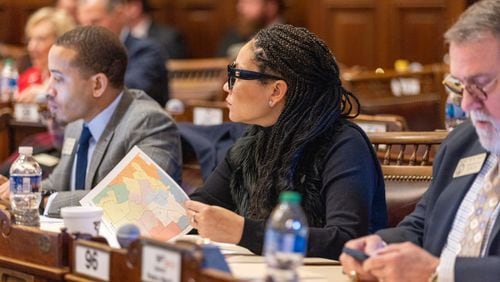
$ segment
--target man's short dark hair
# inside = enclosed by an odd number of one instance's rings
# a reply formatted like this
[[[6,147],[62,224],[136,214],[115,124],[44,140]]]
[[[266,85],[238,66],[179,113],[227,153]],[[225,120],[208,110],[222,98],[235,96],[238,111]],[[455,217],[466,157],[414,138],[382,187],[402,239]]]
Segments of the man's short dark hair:
[[[77,28],[65,33],[56,40],[55,45],[75,50],[77,54],[71,63],[74,66],[81,69],[83,76],[90,76],[99,73],[104,73],[107,77],[111,85],[116,88],[121,88],[124,84],[124,78],[127,65],[127,51],[116,35],[104,27],[96,26],[86,26]]]

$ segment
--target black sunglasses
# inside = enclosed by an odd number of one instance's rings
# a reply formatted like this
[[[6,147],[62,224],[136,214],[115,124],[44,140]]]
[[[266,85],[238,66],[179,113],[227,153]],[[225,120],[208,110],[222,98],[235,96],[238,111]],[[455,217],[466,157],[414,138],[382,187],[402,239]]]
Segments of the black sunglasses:
[[[228,76],[228,89],[232,89],[236,80],[236,78],[246,80],[272,79],[277,80],[284,80],[284,79],[278,76],[268,74],[264,73],[246,70],[243,70],[234,68],[234,64],[227,66]]]

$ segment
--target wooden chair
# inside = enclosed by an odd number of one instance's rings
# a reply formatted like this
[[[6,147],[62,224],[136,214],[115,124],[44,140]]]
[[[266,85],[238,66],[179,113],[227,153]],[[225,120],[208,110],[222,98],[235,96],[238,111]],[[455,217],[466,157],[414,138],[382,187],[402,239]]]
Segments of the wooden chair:
[[[447,132],[437,131],[431,132],[401,132],[367,133],[377,152],[383,152],[381,160],[384,177],[388,215],[388,227],[395,227],[403,218],[414,210],[415,206],[429,186],[432,180],[432,161],[437,148],[442,142],[447,135]]]
[[[178,105],[173,109],[169,109],[169,105],[167,102],[167,110],[174,118],[178,122],[187,122],[199,125],[214,125],[229,121],[229,111],[225,102],[219,101],[187,100],[181,102],[183,105]],[[196,157],[191,150],[185,149],[190,146],[183,141],[183,151],[182,183],[181,185],[188,194],[192,192],[197,188],[203,186],[203,178],[202,178],[200,165]],[[182,109],[174,109],[177,107]]]
[[[227,77],[227,66],[229,62],[227,58],[205,58],[203,59],[172,59],[168,61],[166,65],[168,72],[170,87],[170,97],[182,100],[222,100],[223,92],[222,87]]]
[[[367,132],[375,132],[398,131],[404,131],[408,130],[408,126],[405,118],[401,116],[397,115],[392,115],[388,114],[386,115],[382,114],[378,115],[371,115],[361,114],[352,120]]]
[[[424,66],[422,70],[413,72],[408,71],[400,72],[393,70],[387,70],[383,73],[376,73],[372,71],[346,71],[342,76],[344,84],[352,93],[358,97],[361,103],[361,113],[366,114],[393,114],[400,115],[406,118],[410,130],[432,130],[444,128],[444,108],[446,97],[445,90],[441,83],[447,67],[440,64],[429,65]]]
[[[369,138],[374,146],[382,165],[389,165],[394,164],[399,166],[406,164],[412,166],[419,165],[423,166],[427,165],[431,165],[438,146],[446,137],[448,133],[447,131],[434,131],[424,132],[408,131],[406,132],[378,132],[368,133]]]

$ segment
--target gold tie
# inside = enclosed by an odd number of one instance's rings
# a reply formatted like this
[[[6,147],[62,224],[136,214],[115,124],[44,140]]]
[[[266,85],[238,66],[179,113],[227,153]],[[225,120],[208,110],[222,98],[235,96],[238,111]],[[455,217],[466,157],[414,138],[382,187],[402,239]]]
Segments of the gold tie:
[[[458,256],[473,257],[480,257],[482,247],[485,243],[486,233],[489,229],[490,224],[494,223],[491,217],[498,204],[500,195],[500,182],[499,167],[500,163],[498,158],[486,175],[485,174],[484,185],[480,190],[473,204],[474,211],[469,217],[464,232],[464,236],[461,242],[461,249]]]

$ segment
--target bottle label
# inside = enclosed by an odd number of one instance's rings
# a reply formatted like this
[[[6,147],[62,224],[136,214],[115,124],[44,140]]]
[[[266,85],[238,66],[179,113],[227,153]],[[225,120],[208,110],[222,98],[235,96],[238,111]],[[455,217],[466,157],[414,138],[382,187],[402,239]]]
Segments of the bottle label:
[[[265,237],[265,253],[271,252],[292,253],[296,253],[305,254],[306,250],[307,242],[307,238],[299,234],[291,233],[284,233],[277,231],[279,230],[267,229]]]
[[[11,176],[10,179],[10,187],[11,193],[17,194],[24,193],[33,193],[42,192],[40,191],[41,181],[41,176],[37,175],[33,175],[31,176]]]

